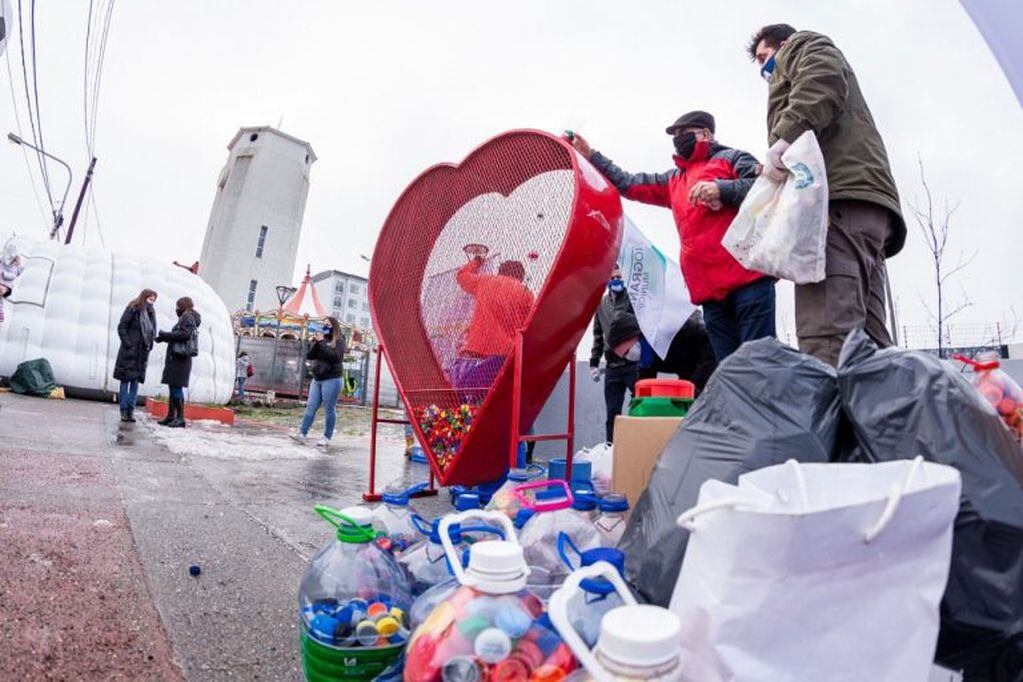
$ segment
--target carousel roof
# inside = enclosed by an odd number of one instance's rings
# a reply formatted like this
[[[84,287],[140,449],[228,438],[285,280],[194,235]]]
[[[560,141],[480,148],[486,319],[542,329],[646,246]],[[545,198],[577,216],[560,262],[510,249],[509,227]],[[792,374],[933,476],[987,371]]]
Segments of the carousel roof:
[[[311,318],[322,318],[328,315],[327,311],[320,302],[316,290],[312,284],[309,265],[307,267],[307,272],[298,290],[286,303],[283,307],[284,312],[300,317],[307,315]]]

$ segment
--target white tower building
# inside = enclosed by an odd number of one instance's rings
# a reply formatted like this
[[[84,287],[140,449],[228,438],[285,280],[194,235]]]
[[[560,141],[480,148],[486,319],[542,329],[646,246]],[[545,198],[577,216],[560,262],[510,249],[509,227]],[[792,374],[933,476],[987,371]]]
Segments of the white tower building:
[[[297,250],[309,186],[309,170],[316,157],[310,144],[271,127],[242,127],[228,145],[229,157],[220,175],[199,264],[199,275],[220,295],[229,311],[276,310],[278,303],[275,286],[292,284]]]

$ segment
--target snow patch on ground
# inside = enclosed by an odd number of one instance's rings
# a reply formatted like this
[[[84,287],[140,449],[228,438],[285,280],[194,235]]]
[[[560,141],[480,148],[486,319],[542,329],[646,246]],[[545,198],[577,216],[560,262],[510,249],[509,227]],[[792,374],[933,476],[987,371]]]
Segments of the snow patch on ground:
[[[188,428],[176,429],[155,426],[151,427],[156,440],[175,454],[231,460],[247,460],[262,461],[278,459],[305,459],[330,456],[312,445],[303,446],[289,440],[285,432],[260,432],[256,433],[235,431],[217,422],[198,421],[190,422]]]

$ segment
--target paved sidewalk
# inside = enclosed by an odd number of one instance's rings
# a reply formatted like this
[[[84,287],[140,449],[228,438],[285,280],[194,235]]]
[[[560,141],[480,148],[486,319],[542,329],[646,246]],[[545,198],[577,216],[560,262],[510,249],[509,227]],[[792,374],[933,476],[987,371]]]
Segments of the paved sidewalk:
[[[330,453],[290,442],[279,428],[248,426],[232,429],[204,422],[183,430],[162,429],[146,419],[135,425],[119,425],[116,405],[80,401],[53,401],[0,394],[0,611],[0,679],[301,679],[297,624],[297,589],[308,560],[331,536],[330,528],[311,510],[314,504],[350,505],[359,502],[367,481],[368,437],[338,438]],[[381,440],[387,451],[377,481],[423,479],[426,467],[406,464],[399,454],[401,438],[394,430]],[[419,503],[427,514],[439,513],[444,503],[438,499]],[[203,568],[198,579],[187,574],[191,563]]]

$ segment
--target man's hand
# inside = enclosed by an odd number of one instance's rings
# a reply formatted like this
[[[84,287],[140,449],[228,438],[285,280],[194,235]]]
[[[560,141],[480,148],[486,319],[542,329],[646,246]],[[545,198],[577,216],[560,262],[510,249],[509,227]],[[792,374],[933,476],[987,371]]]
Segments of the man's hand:
[[[316,333],[313,337],[314,342],[320,342],[324,340],[324,335],[320,333]]]
[[[600,382],[600,371],[599,367],[595,366],[590,366],[589,371],[591,377],[594,382]]]
[[[592,154],[592,149],[587,141],[582,136],[574,132],[570,142],[575,149],[585,158],[589,160]]]
[[[715,202],[720,209],[720,191],[716,183],[712,181],[702,181],[694,184],[689,193],[688,200],[693,204],[702,203],[713,209]]]
[[[781,158],[791,144],[780,138],[768,149],[766,161],[763,168],[763,174],[767,176],[772,181],[780,183],[785,181],[788,175],[788,170]]]

